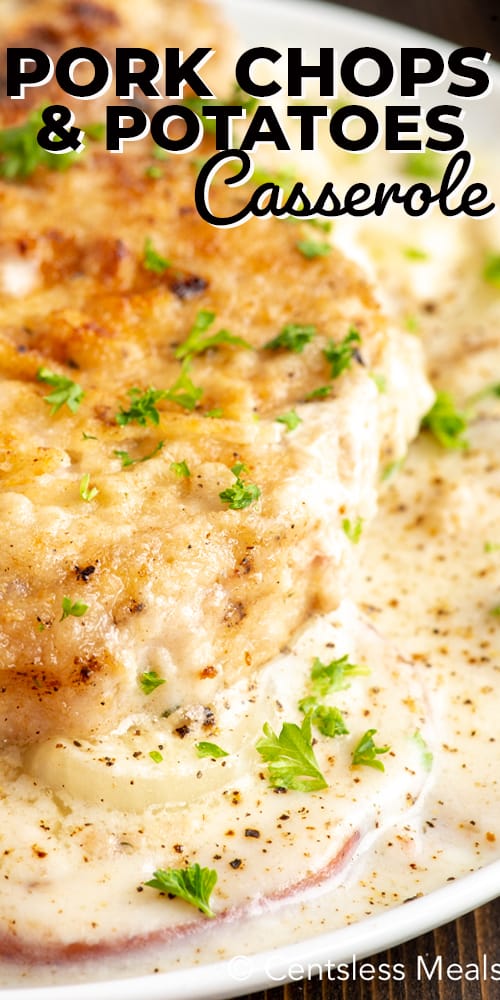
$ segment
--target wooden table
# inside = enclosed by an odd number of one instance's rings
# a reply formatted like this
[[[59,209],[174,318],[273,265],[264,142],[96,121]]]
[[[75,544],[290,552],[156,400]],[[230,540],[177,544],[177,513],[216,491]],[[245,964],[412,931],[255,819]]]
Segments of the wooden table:
[[[476,911],[401,946],[367,959],[377,968],[383,963],[402,963],[407,977],[403,981],[355,982],[337,983],[315,979],[268,990],[253,995],[255,1000],[500,1000],[500,981],[494,981],[492,976],[478,981],[424,980],[418,982],[414,973],[418,955],[424,956],[427,968],[431,968],[436,957],[443,956],[443,963],[481,963],[483,954],[487,956],[490,963],[500,963],[500,898]],[[356,0],[356,2],[345,2],[344,6],[374,14],[412,26],[462,45],[473,45],[485,48],[500,62],[500,0],[383,0]]]

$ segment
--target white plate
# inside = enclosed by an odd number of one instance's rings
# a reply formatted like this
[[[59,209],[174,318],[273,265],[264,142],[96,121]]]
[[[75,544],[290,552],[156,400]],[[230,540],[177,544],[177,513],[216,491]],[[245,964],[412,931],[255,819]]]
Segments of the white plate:
[[[2,1000],[157,1000],[219,1000],[283,984],[291,978],[297,979],[296,968],[350,962],[355,955],[357,960],[401,943],[459,916],[497,896],[500,891],[500,860],[426,895],[341,929],[248,956],[237,954],[229,960],[194,966],[178,971],[102,982],[94,981],[83,984],[0,990]],[[285,50],[289,45],[317,51],[320,45],[333,45],[341,54],[368,42],[389,52],[395,57],[403,45],[419,44],[438,47],[444,55],[450,49],[446,43],[395,24],[363,14],[311,0],[222,0],[221,5],[229,19],[238,27],[247,47],[260,44]],[[472,146],[477,139],[487,140],[491,149],[491,126],[499,99],[500,67],[490,67],[496,91],[482,101],[474,103],[473,114],[468,115],[467,128]],[[445,95],[434,88],[429,99],[435,104]],[[277,910],[274,918],[281,920]]]

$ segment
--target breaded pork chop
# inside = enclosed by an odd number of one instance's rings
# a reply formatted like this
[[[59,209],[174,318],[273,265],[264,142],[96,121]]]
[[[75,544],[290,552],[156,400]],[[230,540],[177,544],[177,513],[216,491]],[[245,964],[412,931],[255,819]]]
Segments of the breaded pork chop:
[[[254,670],[278,651],[313,610],[333,608],[345,588],[345,573],[363,522],[373,514],[380,462],[401,455],[431,399],[415,340],[392,330],[365,278],[337,251],[308,260],[298,247],[304,228],[277,220],[258,220],[236,229],[214,229],[200,219],[193,206],[194,169],[184,157],[167,162],[151,176],[149,152],[122,158],[94,148],[63,174],[39,168],[28,181],[0,186],[0,367],[0,512],[3,536],[0,561],[0,738],[27,742],[53,733],[90,734],[111,728],[123,715],[148,703],[137,678],[153,670],[165,683],[155,691],[155,712],[191,704],[209,706],[215,690]],[[220,185],[213,193],[213,205],[234,211],[246,197]],[[338,373],[337,351],[347,363]]]

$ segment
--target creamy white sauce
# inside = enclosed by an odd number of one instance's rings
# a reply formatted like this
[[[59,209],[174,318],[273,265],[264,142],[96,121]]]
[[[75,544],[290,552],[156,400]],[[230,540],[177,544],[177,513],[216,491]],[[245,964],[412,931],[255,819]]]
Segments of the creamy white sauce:
[[[172,740],[172,730],[149,732],[139,717],[91,758],[83,751],[75,768],[74,747],[35,751],[22,760],[15,751],[4,752],[0,764],[2,807],[0,875],[9,879],[2,920],[17,920],[21,933],[36,938],[41,927],[54,929],[55,936],[71,942],[77,931],[89,942],[157,930],[166,924],[193,920],[194,911],[178,901],[166,901],[142,886],[154,870],[186,855],[219,870],[215,909],[251,904],[246,916],[237,913],[230,927],[202,924],[200,935],[147,951],[78,964],[31,969],[4,964],[0,969],[0,985],[74,982],[179,968],[279,945],[342,926],[443,884],[500,857],[498,704],[496,694],[500,663],[500,618],[491,612],[500,602],[500,522],[499,399],[486,399],[477,406],[467,452],[446,452],[425,435],[411,449],[403,468],[383,487],[378,516],[361,541],[359,574],[349,601],[329,620],[314,620],[279,661],[264,670],[256,690],[238,691],[239,716],[219,703],[221,733],[215,740],[229,750],[227,761],[199,761],[199,787],[182,781],[194,764],[193,751],[180,746],[175,789],[157,790],[159,764],[140,762],[143,792],[134,791],[134,812],[117,813],[108,807],[122,805],[134,763],[133,746],[144,755]],[[486,246],[500,252],[499,226],[436,219],[403,225],[361,228],[360,238],[384,292],[404,323],[409,317],[426,343],[432,377],[464,405],[464,399],[499,378],[500,290],[485,285],[481,275]],[[330,787],[326,794],[277,793],[270,789],[254,745],[265,720],[278,730],[283,720],[300,720],[296,704],[306,691],[312,656],[326,660],[346,653],[372,671],[327,700],[342,709],[351,733],[331,741],[319,737],[316,752]],[[291,901],[264,905],[262,895],[324,865],[357,828],[365,833],[360,852],[342,876]],[[390,743],[385,772],[351,767],[352,748],[360,734],[372,725],[381,743]],[[427,773],[414,733],[422,732],[434,755],[432,772]],[[128,745],[117,779],[104,759]],[[429,255],[425,261],[410,260],[403,252],[407,245],[422,247]],[[74,755],[66,772],[53,758],[56,753]],[[106,807],[101,804],[107,787],[113,788]],[[246,828],[259,831],[259,838],[243,835]],[[238,726],[246,733],[242,749]]]

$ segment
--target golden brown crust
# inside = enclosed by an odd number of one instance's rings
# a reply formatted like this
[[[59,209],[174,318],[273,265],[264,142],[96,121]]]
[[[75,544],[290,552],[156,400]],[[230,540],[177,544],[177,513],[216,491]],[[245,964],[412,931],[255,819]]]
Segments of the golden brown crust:
[[[155,668],[170,678],[165,688],[166,708],[186,698],[208,702],[215,688],[273,656],[312,609],[331,607],[338,599],[342,568],[351,545],[342,532],[342,520],[371,510],[377,458],[388,419],[369,373],[386,369],[395,343],[370,289],[356,268],[335,250],[327,257],[306,261],[296,247],[301,230],[284,222],[259,220],[239,229],[217,230],[204,223],[192,208],[194,169],[181,158],[162,165],[161,179],[148,178],[149,152],[119,158],[91,150],[63,175],[39,170],[28,182],[1,185],[0,261],[26,275],[22,296],[6,282],[0,302],[0,354],[4,381],[0,467],[2,518],[9,540],[0,559],[2,582],[0,675],[2,688],[1,736],[29,740],[52,731],[90,732],[111,725],[138,697],[137,673]],[[216,313],[213,330],[226,329],[249,342],[254,350],[224,346],[193,359],[191,378],[204,392],[194,414],[167,400],[159,401],[160,424],[118,426],[115,418],[131,387],[169,389],[182,369],[174,354],[203,308]],[[306,404],[305,396],[330,378],[323,350],[328,340],[341,341],[352,325],[362,337],[362,357],[337,382],[331,400]],[[44,398],[49,388],[36,378],[42,365],[79,383],[86,395],[74,415],[65,406],[54,416]],[[241,460],[249,468],[244,477],[260,485],[261,499],[243,511],[229,511],[218,495],[234,481],[230,468]],[[287,323],[314,324],[318,334],[301,354],[263,349]],[[144,250],[146,238],[171,264],[159,275],[147,268]],[[162,441],[163,449],[151,460],[123,470],[115,452],[124,449],[137,458],[149,455]],[[275,417],[298,405],[304,423],[290,435]],[[64,596],[89,605],[84,617],[60,620]],[[91,504],[81,501],[78,484],[87,472],[100,494]],[[171,462],[186,460],[193,475],[184,480],[171,472]],[[243,199],[221,187],[213,197],[231,206]],[[207,419],[205,412],[221,407],[223,419]]]

